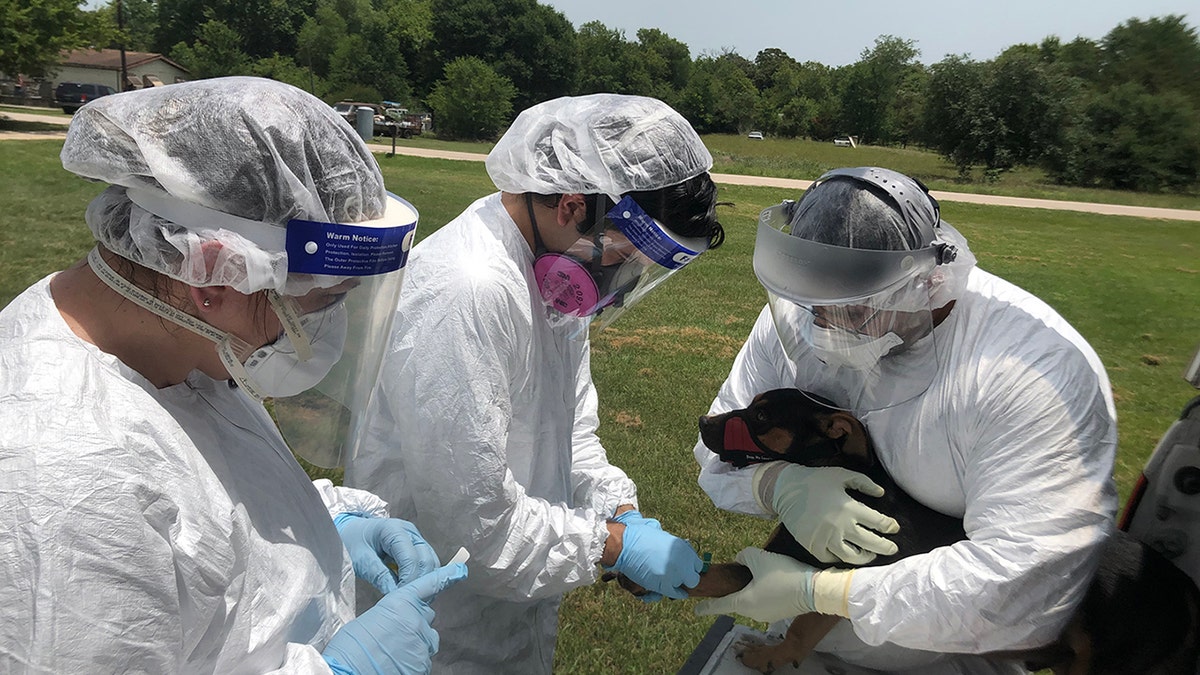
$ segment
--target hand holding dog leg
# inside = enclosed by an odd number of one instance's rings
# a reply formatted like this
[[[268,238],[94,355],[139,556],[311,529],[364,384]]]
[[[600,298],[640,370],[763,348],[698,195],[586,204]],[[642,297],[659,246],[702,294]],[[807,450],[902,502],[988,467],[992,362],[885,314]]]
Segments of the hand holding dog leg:
[[[689,543],[662,530],[659,522],[654,519],[645,518],[637,511],[626,511],[612,520],[623,527],[620,551],[612,567],[652,593],[642,599],[650,602],[664,596],[676,599],[688,598],[686,589],[698,585],[703,562]]]
[[[400,586],[435,569],[441,564],[432,548],[422,537],[414,525],[401,519],[365,517],[357,514],[343,513],[334,518],[334,523],[350,556],[356,576],[369,582],[385,595]],[[395,574],[386,566],[388,561],[394,562],[397,568]]]
[[[738,592],[719,598],[705,600],[697,604],[694,612],[698,615],[736,613],[758,621],[771,622],[816,611],[813,578],[820,570],[799,562],[790,557],[765,551],[758,548],[745,548],[737,554],[736,561],[748,567],[753,576],[749,584]]]
[[[855,490],[871,496],[881,496],[884,490],[863,474],[835,467],[810,467],[780,462],[770,462],[757,467],[754,477],[754,492],[762,507],[777,514],[791,535],[817,559],[829,563],[843,562],[858,565],[868,563],[879,554],[890,555],[898,551],[897,545],[875,533],[891,534],[899,531],[898,523],[892,518],[872,509],[851,497],[846,490]]]

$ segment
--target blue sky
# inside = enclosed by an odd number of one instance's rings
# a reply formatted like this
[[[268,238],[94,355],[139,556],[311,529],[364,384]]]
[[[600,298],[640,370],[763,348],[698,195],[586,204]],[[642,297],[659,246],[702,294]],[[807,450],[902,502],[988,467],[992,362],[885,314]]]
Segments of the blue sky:
[[[689,46],[693,57],[730,49],[752,60],[762,48],[777,47],[799,61],[817,61],[833,67],[852,63],[884,33],[915,41],[923,64],[937,63],[948,54],[968,54],[976,60],[990,60],[1005,48],[1018,43],[1039,43],[1045,36],[1056,35],[1066,42],[1078,36],[1098,40],[1126,19],[1184,15],[1189,26],[1200,26],[1200,1],[1187,0],[1007,0],[986,2],[977,0],[866,0],[814,2],[810,0],[569,0],[539,0],[563,13],[576,27],[594,19],[625,32],[627,39],[634,40],[638,28],[658,28]]]

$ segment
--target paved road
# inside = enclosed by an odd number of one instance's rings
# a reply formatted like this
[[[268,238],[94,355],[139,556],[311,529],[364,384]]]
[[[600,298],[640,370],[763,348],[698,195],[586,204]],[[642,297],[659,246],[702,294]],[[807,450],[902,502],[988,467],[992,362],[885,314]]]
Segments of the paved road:
[[[1172,209],[1027,198],[940,191],[935,190],[930,193],[940,201],[1058,210],[1149,218],[1200,222],[1200,210]],[[812,181],[715,173],[711,175],[716,183],[793,189],[798,194],[809,186]],[[464,161],[483,161],[487,155],[483,154],[409,147],[397,144],[396,152],[403,155]],[[0,111],[0,115],[19,121],[39,122],[67,126],[71,119],[66,117]],[[63,138],[66,134],[59,132],[0,132],[0,141],[20,138]],[[371,151],[379,153],[391,153],[391,144],[368,144]]]

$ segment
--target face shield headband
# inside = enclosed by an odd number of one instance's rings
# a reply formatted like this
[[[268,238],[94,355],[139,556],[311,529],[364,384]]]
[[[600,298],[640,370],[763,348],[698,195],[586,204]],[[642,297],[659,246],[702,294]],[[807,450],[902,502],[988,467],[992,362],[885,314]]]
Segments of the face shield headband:
[[[132,201],[142,208],[184,228],[231,231],[268,251],[286,251],[289,277],[300,277],[329,290],[347,289],[332,302],[302,314],[296,300],[268,288],[267,296],[285,331],[275,343],[256,349],[236,338],[149,296],[153,312],[213,340],[232,379],[251,397],[270,400],[277,425],[294,452],[317,466],[333,468],[355,451],[363,435],[364,416],[390,336],[390,329],[418,219],[417,210],[399,196],[388,193],[383,218],[350,224],[293,219],[284,227],[245,219],[146,190],[128,190]]]
[[[534,277],[543,300],[553,313],[574,319],[594,318],[601,329],[612,323],[617,317],[656,287],[707,249],[707,239],[677,237],[658,221],[651,217],[629,196],[623,197],[605,212],[610,200],[604,195],[598,196],[597,222],[573,244],[562,252],[549,251],[542,240],[533,211],[531,195],[526,195],[535,248]]]

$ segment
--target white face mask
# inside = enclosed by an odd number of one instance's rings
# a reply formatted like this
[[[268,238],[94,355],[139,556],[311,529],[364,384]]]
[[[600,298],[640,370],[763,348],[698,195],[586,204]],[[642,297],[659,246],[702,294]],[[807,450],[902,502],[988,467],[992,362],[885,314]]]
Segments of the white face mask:
[[[812,348],[816,356],[823,362],[832,367],[844,367],[865,372],[876,366],[880,360],[895,348],[905,343],[896,333],[891,332],[879,337],[873,337],[839,329],[822,328],[810,322],[804,328],[802,333],[805,340]]]
[[[339,301],[325,308],[300,316],[299,322],[311,345],[311,356],[306,361],[300,358],[289,334],[285,333],[278,340],[255,351],[244,363],[246,374],[261,397],[286,397],[296,395],[314,387],[325,378],[342,355],[347,333],[348,323],[344,303]]]

